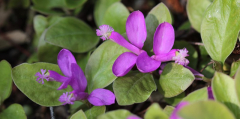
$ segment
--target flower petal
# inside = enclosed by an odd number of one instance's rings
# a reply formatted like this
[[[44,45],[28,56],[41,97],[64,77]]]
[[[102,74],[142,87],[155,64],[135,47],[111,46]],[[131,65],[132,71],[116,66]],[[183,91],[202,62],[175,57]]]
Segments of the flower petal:
[[[135,115],[131,115],[126,118],[128,119],[141,119],[141,118]]]
[[[192,68],[188,66],[183,66],[189,69],[194,75],[195,76],[195,80],[203,80],[204,75],[200,73]]]
[[[171,61],[174,59],[172,58],[176,56],[176,51],[177,53],[178,49],[172,49],[172,50],[165,54],[153,55],[152,58],[158,61],[163,62]]]
[[[117,76],[117,77],[126,75],[132,68],[136,63],[137,57],[136,55],[130,52],[126,52],[122,54],[116,59],[116,60],[113,65],[112,70],[113,74]]]
[[[123,36],[118,33],[113,31],[111,34],[110,39],[120,45],[126,48],[134,53],[138,55],[139,54],[141,53],[141,50],[137,47],[133,45],[126,40],[125,39]]]
[[[143,46],[147,36],[146,25],[144,15],[143,16],[142,12],[138,11],[135,11],[131,13],[128,18],[126,22],[126,33],[130,42],[134,45],[141,49],[142,49]]]
[[[188,102],[180,102],[176,107],[172,113],[169,119],[183,119],[177,115],[178,111],[183,107],[189,104]]]
[[[210,99],[214,100],[214,98],[211,86],[210,86],[207,88],[208,92],[208,99]]]
[[[83,71],[82,70],[78,65],[79,64],[73,63],[71,65],[72,77],[70,78],[72,78],[70,82],[70,84],[75,91],[78,92],[84,92],[87,86],[87,81]]]
[[[153,50],[153,51],[155,54],[156,55],[168,53],[172,48],[174,43],[175,37],[174,30],[171,24],[166,22],[162,23],[157,27],[157,28],[154,35]]]
[[[97,106],[110,105],[115,103],[115,96],[111,91],[104,89],[96,89],[92,91],[88,98],[88,101],[95,106]]]
[[[49,77],[54,79],[54,80],[58,82],[62,82],[62,83],[66,81],[66,80],[70,80],[68,79],[70,78],[62,76],[56,72],[51,70],[48,70],[49,74]]]
[[[58,63],[59,67],[64,75],[68,77],[71,77],[72,73],[71,72],[71,65],[72,63],[76,63],[76,61],[74,57],[70,51],[66,49],[63,49],[59,52],[58,57]]]
[[[154,71],[160,66],[161,62],[159,61],[153,60],[155,59],[150,58],[146,52],[143,52],[138,56],[136,64],[138,69],[140,70],[138,71],[145,73]]]

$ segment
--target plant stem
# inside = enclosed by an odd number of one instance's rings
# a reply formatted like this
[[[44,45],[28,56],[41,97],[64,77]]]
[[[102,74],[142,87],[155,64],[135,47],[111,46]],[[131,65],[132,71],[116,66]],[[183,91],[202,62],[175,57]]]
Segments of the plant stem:
[[[50,107],[50,109],[51,119],[55,119],[54,114],[53,107]]]

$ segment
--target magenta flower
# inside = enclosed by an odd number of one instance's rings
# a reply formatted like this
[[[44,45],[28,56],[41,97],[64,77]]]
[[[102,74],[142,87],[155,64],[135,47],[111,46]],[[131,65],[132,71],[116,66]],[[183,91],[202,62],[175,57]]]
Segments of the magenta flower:
[[[208,92],[208,97],[210,100],[214,100],[213,92],[212,91],[212,87],[210,86],[207,88]]]
[[[129,16],[126,22],[126,34],[130,42],[130,43],[126,40],[125,40],[123,36],[122,36],[118,33],[112,30],[112,32],[110,36],[109,35],[110,40],[111,40],[126,48],[132,52],[126,52],[120,55],[114,63],[112,69],[114,75],[119,76],[123,76],[129,72],[136,63],[136,62],[138,55],[145,51],[141,50],[143,46],[147,36],[146,26],[144,16],[141,11],[133,11]],[[97,35],[100,36],[104,36],[107,32],[104,32],[107,30],[101,30],[104,25],[102,26],[100,26],[100,30],[97,30]],[[101,35],[100,34],[101,31]]]
[[[174,45],[175,37],[174,30],[171,24],[166,22],[162,22],[157,28],[154,35],[153,42],[153,51],[155,55],[149,57],[146,52],[142,52],[137,59],[137,60],[136,64],[139,70],[144,73],[151,72],[157,69],[161,64],[161,62],[174,61],[179,64],[184,65],[186,65],[190,62],[184,57],[188,56],[188,52],[186,48],[182,49],[172,49],[173,45]]]
[[[49,80],[49,76],[48,75],[50,74],[45,74],[46,70],[41,69],[41,73],[39,72],[38,72],[34,75],[37,76],[36,82],[37,81],[40,83],[44,84],[44,80],[45,78],[48,82]]]
[[[127,119],[143,119],[135,115],[131,115],[126,118]]]
[[[48,70],[48,74],[47,78],[52,80],[50,81],[57,81],[62,83],[62,85],[57,89],[60,90],[65,88],[69,85],[73,88],[73,92],[67,92],[60,96],[59,101],[63,103],[63,105],[68,104],[72,104],[77,100],[87,100],[92,104],[96,106],[109,105],[115,103],[115,96],[111,91],[104,89],[97,89],[93,90],[90,94],[84,92],[87,86],[87,81],[85,76],[81,68],[78,66],[74,57],[70,51],[66,49],[63,49],[59,52],[58,57],[58,63],[59,67],[64,75],[65,76],[62,76],[56,72],[51,70]],[[40,77],[40,78],[44,76],[40,76],[36,74],[40,74],[39,72],[35,74]]]
[[[185,106],[189,104],[190,103],[186,102],[182,101],[184,102],[180,102],[176,107],[172,113],[169,119],[183,119],[177,115],[178,111],[184,107]]]

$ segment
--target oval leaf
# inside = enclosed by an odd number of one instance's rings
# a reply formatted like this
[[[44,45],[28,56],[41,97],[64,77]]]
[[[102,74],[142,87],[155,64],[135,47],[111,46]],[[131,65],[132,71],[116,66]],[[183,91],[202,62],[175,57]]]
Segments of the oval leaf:
[[[95,106],[90,109],[86,111],[85,112],[85,116],[86,114],[87,119],[95,119],[100,115],[105,113],[106,109],[106,107],[104,106]]]
[[[238,34],[240,30],[240,3],[236,0],[214,0],[213,2],[208,8],[202,22],[201,29],[201,36],[205,47],[207,51],[213,60],[214,60],[224,63],[227,57],[230,55],[234,48],[237,40]]]
[[[114,30],[115,31],[121,34],[126,32],[126,21],[129,15],[129,11],[127,9],[122,3],[118,2],[117,2],[113,4],[107,9],[107,10],[103,18],[102,23],[101,25],[106,24],[111,26]]]
[[[146,41],[145,41],[143,49],[147,50],[148,51],[152,50],[153,46],[153,38],[155,31],[159,24],[163,23],[164,22],[172,23],[172,20],[171,15],[168,9],[165,4],[161,3],[160,3],[154,7],[148,14],[146,18],[147,37]]]
[[[128,110],[118,109],[120,110],[116,110],[108,112],[99,116],[97,119],[125,119],[129,116],[132,115]]]
[[[240,61],[235,61],[237,62],[233,62],[231,66],[230,74],[228,75],[232,76],[236,75],[235,74],[237,75],[239,73],[236,74],[236,73],[238,69],[240,65]]]
[[[215,101],[210,101],[210,100],[208,101],[202,101],[193,103],[186,106],[181,109],[178,114],[183,118],[186,119],[235,119],[234,115],[229,111],[227,107],[220,103]]]
[[[119,77],[115,80],[113,84],[113,88],[117,101],[119,105],[130,105],[136,103],[140,103],[146,101],[154,90],[156,90],[156,85],[153,78],[151,74],[147,73],[140,73],[132,72],[123,77]]]
[[[173,97],[183,92],[191,85],[195,78],[191,71],[190,70],[186,68],[181,65],[173,63],[168,63],[165,67],[160,77],[159,83],[161,88],[160,91],[165,97]]]
[[[45,38],[45,41],[51,44],[56,45],[61,47],[66,48],[74,52],[81,53],[86,52],[90,50],[96,46],[99,41],[99,39],[96,35],[95,31],[92,30],[87,24],[82,21],[72,17],[66,17],[59,20],[59,21],[48,28]]]
[[[112,41],[106,41],[98,47],[93,53],[90,57],[87,64],[85,71],[86,76],[88,83],[88,92],[92,92],[95,89],[99,88],[103,88],[107,86],[113,82],[117,77],[112,73],[112,68],[113,64],[119,55],[123,53],[124,52],[128,51],[128,50]]]
[[[209,0],[188,0],[187,5],[187,12],[189,20],[192,26],[196,31],[200,32],[201,30],[200,31],[202,21],[204,16],[204,14],[207,8],[211,3]]]
[[[79,111],[73,114],[70,119],[88,119],[85,114],[82,110],[79,110]]]
[[[203,88],[202,88],[195,91],[189,94],[184,98],[183,97],[182,101],[193,102],[199,101],[202,100],[200,101],[207,100],[208,100],[208,94],[207,87]]]
[[[0,63],[0,78],[1,76],[0,80],[1,84],[0,82],[0,103],[1,103],[10,96],[12,89],[12,83],[11,72],[12,68],[10,64],[5,60],[2,60]]]
[[[94,11],[94,19],[97,25],[98,26],[102,25],[102,21],[108,8],[113,4],[116,2],[118,2],[121,0],[97,0],[95,4]]]
[[[151,105],[146,112],[144,116],[145,119],[168,119],[168,115],[165,113],[164,112],[161,108],[157,103],[155,103]]]
[[[54,81],[49,81],[44,80],[44,84],[41,84],[36,81],[36,79],[37,79],[35,75],[38,71],[39,73],[41,69],[52,70],[57,72],[60,74],[62,74],[58,66],[58,65],[47,63],[38,63],[30,64],[24,63],[22,64],[17,66],[12,69],[12,77],[15,84],[21,92],[22,92],[30,99],[36,103],[43,106],[56,106],[61,105],[61,102],[58,101],[59,98],[63,93],[68,92],[69,92],[73,89],[69,86],[68,88],[61,90],[57,90],[61,83]]]
[[[164,109],[163,111],[169,116],[171,115],[175,108],[173,106],[169,106],[167,105]]]
[[[22,106],[18,104],[14,104],[10,105],[7,109],[3,110],[0,114],[0,118],[3,119],[17,119],[15,118],[20,119],[27,119],[27,118],[24,111]]]
[[[230,109],[235,116],[236,118],[240,118],[240,105],[238,101],[238,96],[237,98],[235,87],[234,80],[230,77],[229,76],[222,73],[216,72],[213,78],[212,85],[213,94],[215,99],[224,104]]]

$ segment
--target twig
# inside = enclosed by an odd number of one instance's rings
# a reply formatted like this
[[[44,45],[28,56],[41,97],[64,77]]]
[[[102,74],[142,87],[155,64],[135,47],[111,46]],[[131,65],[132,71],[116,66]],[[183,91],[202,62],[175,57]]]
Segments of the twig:
[[[210,65],[214,63],[215,62],[211,61],[209,63],[202,68],[200,72],[202,73],[205,68]]]
[[[195,45],[204,46],[204,44],[199,42],[188,42],[191,44]]]
[[[53,107],[50,107],[50,109],[51,119],[55,119],[54,114]]]

